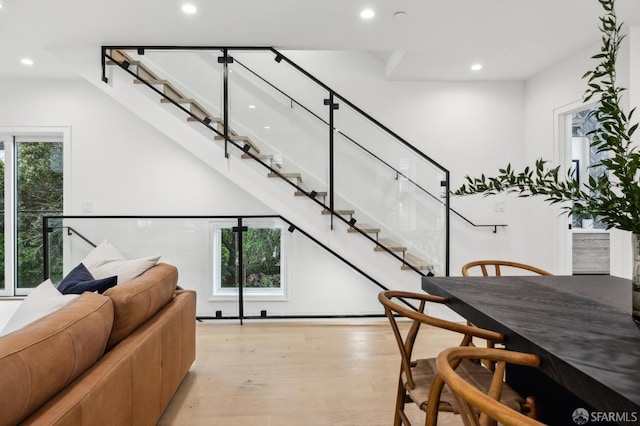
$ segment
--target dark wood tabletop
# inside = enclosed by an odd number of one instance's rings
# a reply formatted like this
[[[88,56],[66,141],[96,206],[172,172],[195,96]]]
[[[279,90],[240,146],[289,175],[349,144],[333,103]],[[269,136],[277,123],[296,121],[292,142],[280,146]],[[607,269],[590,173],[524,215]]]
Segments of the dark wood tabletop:
[[[631,318],[631,280],[607,276],[525,276],[519,277],[422,277],[422,289],[429,293],[446,297],[450,308],[476,325],[503,333],[505,337],[505,344],[508,349],[538,354],[542,361],[539,369],[550,379],[598,411],[620,413],[619,424],[640,424],[640,330]],[[578,407],[563,407],[562,416]],[[557,400],[548,402],[561,408],[562,403]]]

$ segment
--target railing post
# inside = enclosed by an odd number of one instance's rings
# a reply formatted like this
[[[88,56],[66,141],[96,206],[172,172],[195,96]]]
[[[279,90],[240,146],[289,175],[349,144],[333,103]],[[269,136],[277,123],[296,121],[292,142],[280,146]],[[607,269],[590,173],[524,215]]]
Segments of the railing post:
[[[243,233],[249,229],[245,226],[243,226],[243,221],[242,217],[238,217],[237,222],[237,226],[231,229],[233,232],[237,234],[237,248],[238,270],[237,272],[238,276],[239,311],[239,317],[241,325],[243,324],[244,313],[243,276],[244,271],[243,260]]]
[[[104,83],[108,83],[108,79],[106,76],[106,51],[107,51],[106,47],[102,46],[101,51],[102,53],[101,58],[102,76],[102,80]]]
[[[223,118],[224,136],[225,158],[229,157],[228,149],[229,133],[229,99],[228,92],[229,84],[228,67],[229,63],[233,63],[233,57],[228,56],[228,49],[224,48],[226,49],[222,49],[223,56],[217,58],[218,62],[223,65]]]
[[[334,110],[339,108],[338,104],[334,103],[334,96],[333,92],[329,92],[329,98],[324,100],[324,105],[329,106],[329,192],[328,190],[329,195],[330,223],[330,229],[333,230],[334,216],[335,207],[334,202]]]
[[[48,217],[43,215],[42,220],[43,256],[43,281],[49,278],[50,274],[49,255],[49,246],[48,233],[49,235]]]
[[[450,180],[449,171],[445,169],[445,179],[442,183],[445,189],[445,255],[445,276],[450,276],[450,215],[451,211],[450,206]]]

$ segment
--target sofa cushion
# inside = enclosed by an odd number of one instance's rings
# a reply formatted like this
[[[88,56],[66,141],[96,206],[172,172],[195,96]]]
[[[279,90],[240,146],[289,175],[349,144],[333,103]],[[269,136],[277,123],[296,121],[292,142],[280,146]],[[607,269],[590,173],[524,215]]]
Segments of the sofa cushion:
[[[113,276],[117,276],[117,282],[122,283],[130,281],[155,265],[159,262],[160,256],[152,256],[134,259],[125,259],[115,247],[106,240],[92,250],[82,261],[91,275],[97,279],[107,278]]]
[[[72,381],[96,362],[103,355],[113,322],[113,307],[110,299],[96,293],[84,293],[59,310],[12,333],[0,337],[0,377],[0,424],[14,424],[18,423],[59,392]]]
[[[60,309],[79,296],[75,295],[64,295],[53,285],[52,281],[48,279],[32,290],[29,294],[19,306],[0,333],[0,336],[10,333],[23,327],[28,324],[54,312]]]
[[[83,263],[79,263],[60,283],[57,289],[63,294],[81,294],[86,291],[102,293],[117,283],[117,276],[113,276],[96,280]]]
[[[97,279],[105,278],[116,275],[118,284],[128,282],[142,274],[158,263],[160,256],[149,256],[149,257],[130,259],[123,259],[106,263],[90,270],[91,274]]]
[[[141,275],[128,282],[119,284],[107,290],[104,294],[112,299],[114,310],[114,325],[107,345],[107,349],[111,348],[131,333],[170,301],[177,286],[178,272],[176,267],[163,263],[159,263]]]

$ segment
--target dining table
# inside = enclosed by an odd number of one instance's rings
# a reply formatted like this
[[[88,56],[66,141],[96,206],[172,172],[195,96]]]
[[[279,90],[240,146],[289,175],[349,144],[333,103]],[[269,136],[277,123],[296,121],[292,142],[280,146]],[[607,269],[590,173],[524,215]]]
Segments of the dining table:
[[[504,347],[508,350],[537,354],[541,360],[540,366],[536,368],[509,365],[506,376],[506,381],[522,395],[532,395],[538,400],[540,421],[551,425],[598,424],[640,425],[640,329],[631,316],[631,280],[607,275],[573,275],[566,276],[422,277],[422,288],[426,293],[446,297],[448,307],[476,326],[500,332],[504,335]]]

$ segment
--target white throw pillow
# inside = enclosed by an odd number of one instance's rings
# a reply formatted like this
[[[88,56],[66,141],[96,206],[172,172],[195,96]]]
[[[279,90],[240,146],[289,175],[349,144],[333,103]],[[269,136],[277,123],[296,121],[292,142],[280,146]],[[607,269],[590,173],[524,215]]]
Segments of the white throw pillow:
[[[82,261],[86,268],[91,272],[95,268],[107,263],[120,260],[124,260],[124,258],[117,249],[106,240],[104,240],[89,253]]]
[[[117,284],[125,283],[140,275],[150,268],[156,265],[161,256],[153,256],[135,259],[125,259],[115,247],[108,242],[108,240],[104,240],[81,261],[95,279],[100,279],[117,276]]]
[[[20,305],[5,326],[0,334],[0,336],[10,333],[23,327],[45,316],[58,310],[79,296],[75,294],[64,295],[58,291],[51,281],[48,279],[33,289]]]
[[[87,268],[95,279],[100,279],[117,276],[117,283],[120,284],[128,282],[140,275],[152,267],[156,265],[160,258],[160,256],[152,256],[143,258],[126,260],[117,260],[105,263],[92,269],[87,266]]]

